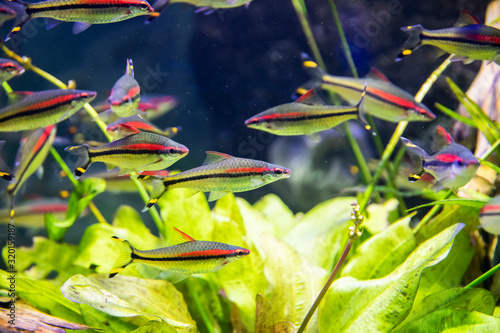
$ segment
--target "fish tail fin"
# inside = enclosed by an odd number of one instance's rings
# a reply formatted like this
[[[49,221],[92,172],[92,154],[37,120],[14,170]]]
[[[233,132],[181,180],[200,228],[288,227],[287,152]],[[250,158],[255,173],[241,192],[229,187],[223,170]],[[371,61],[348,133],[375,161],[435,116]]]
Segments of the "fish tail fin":
[[[318,86],[322,80],[323,76],[327,74],[309,55],[303,52],[301,55],[302,63],[307,72],[312,78],[312,79],[304,84],[296,90],[297,95],[302,95],[312,88]]]
[[[71,154],[79,156],[78,157],[78,159],[75,165],[75,176],[79,177],[84,174],[86,170],[92,162],[91,161],[89,154],[89,145],[85,144],[78,146],[68,147],[64,150],[67,151]]]
[[[425,29],[420,25],[412,26],[402,27],[401,30],[408,33],[409,37],[403,45],[403,48],[397,56],[395,61],[399,61],[403,58],[413,53],[421,44],[421,34]]]
[[[128,58],[127,61],[126,74],[134,78],[134,68],[132,59]]]
[[[147,185],[153,186],[152,187],[150,200],[146,204],[142,211],[143,212],[148,210],[156,204],[159,199],[168,189],[163,183],[162,178],[153,176],[145,175],[139,175],[138,178]]]
[[[364,100],[366,94],[367,84],[365,84],[364,88],[361,95],[360,101],[356,104],[356,108],[358,111],[358,117],[361,122],[362,122],[366,129],[366,130],[371,131],[371,127],[368,123],[365,117]]]
[[[16,15],[13,27],[11,31],[7,36],[4,41],[7,41],[13,36],[20,31],[23,25],[31,19],[31,16],[27,12],[28,4],[21,0],[4,0],[0,1],[16,12]]]
[[[135,249],[130,243],[129,241],[119,238],[113,235],[112,238],[121,243],[120,244],[120,253],[113,266],[109,274],[109,278],[113,277],[120,272],[127,266],[133,262],[132,255],[134,253]]]
[[[409,181],[414,182],[420,179],[420,178],[425,171],[423,165],[424,159],[430,156],[421,148],[412,143],[411,141],[401,136],[401,140],[406,147],[406,151],[410,159],[410,174],[408,178]]]

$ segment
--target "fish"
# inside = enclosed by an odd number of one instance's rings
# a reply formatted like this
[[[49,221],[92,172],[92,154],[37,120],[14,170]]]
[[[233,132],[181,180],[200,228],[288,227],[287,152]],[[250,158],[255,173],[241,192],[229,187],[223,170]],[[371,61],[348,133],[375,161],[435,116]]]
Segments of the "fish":
[[[81,179],[92,178],[103,178],[106,182],[106,192],[121,193],[136,193],[137,189],[131,179],[129,175],[124,175],[118,176],[119,170],[114,168],[113,170],[94,173],[85,173]],[[139,176],[147,176],[165,177],[171,173],[167,170],[159,170],[155,171],[144,171],[139,174]]]
[[[141,263],[155,267],[170,272],[185,274],[197,274],[214,272],[222,268],[226,265],[249,254],[249,250],[244,248],[223,243],[210,241],[198,241],[174,227],[174,229],[183,242],[179,244],[157,249],[145,251],[136,249],[126,240],[114,236],[111,238],[120,243],[120,255],[115,262],[109,274],[110,279],[122,271],[124,268],[133,263]]]
[[[480,226],[489,233],[496,235],[500,235],[500,195],[497,195],[489,200],[483,207],[480,212],[479,216]]]
[[[138,16],[143,15],[147,15],[153,12],[153,9],[146,0],[48,0],[35,3],[27,3],[21,0],[3,0],[3,3],[7,5],[16,12],[16,16],[13,28],[4,41],[9,40],[12,36],[19,32],[24,24],[30,20],[36,18],[46,18],[48,22],[47,26],[48,30],[61,22],[75,22],[73,29],[73,33],[77,34],[85,30],[92,24],[102,24],[118,22]]]
[[[14,173],[16,178],[16,182],[10,184],[7,188],[7,192],[12,196],[16,195],[25,181],[42,165],[45,160],[54,141],[57,129],[55,125],[51,125],[44,128],[38,129],[22,139],[20,145],[16,158]]]
[[[181,127],[169,127],[164,130],[160,129],[148,121],[143,119],[136,115],[127,117],[121,118],[107,126],[106,130],[110,136],[119,138],[140,132],[147,132],[159,134],[171,138],[177,134],[181,129]]]
[[[23,67],[17,62],[13,60],[4,58],[0,58],[0,84],[7,81],[16,76],[22,75],[25,71]]]
[[[148,24],[153,20],[160,16],[160,12],[166,7],[171,4],[176,3],[185,3],[193,5],[198,7],[204,11],[208,9],[222,9],[233,8],[241,6],[248,6],[252,0],[157,0],[153,5],[154,12],[149,15],[146,19],[145,23]],[[198,13],[201,10],[197,10]]]
[[[0,109],[0,132],[12,132],[37,129],[58,123],[68,118],[80,109],[87,103],[93,100],[96,96],[96,92],[92,91],[65,89],[57,89],[35,92],[18,92],[17,94],[26,95],[20,101]]]
[[[269,109],[250,118],[244,122],[247,127],[269,132],[276,135],[288,136],[293,135],[308,135],[314,139],[317,132],[332,128],[349,119],[358,119],[362,121],[367,129],[371,129],[364,117],[364,112],[363,103],[366,90],[366,85],[356,106],[337,106],[325,105],[313,87],[305,94],[294,102],[280,105]]]
[[[138,83],[134,78],[134,71],[132,59],[127,59],[126,73],[117,80],[112,89],[108,101],[113,112],[120,117],[126,117],[135,115],[140,101],[140,87]]]
[[[0,178],[2,178],[5,180],[11,182],[14,177],[14,175],[11,169],[1,157],[0,158]],[[1,151],[6,141],[0,141],[0,151]]]
[[[188,197],[201,191],[210,193],[208,200],[214,201],[231,192],[242,192],[252,190],[281,179],[288,178],[292,172],[289,169],[262,161],[234,157],[227,154],[211,151],[206,151],[207,156],[205,161],[202,166],[188,170],[162,178],[147,176],[139,176],[138,178],[144,181],[148,184],[152,185],[152,191],[151,198],[142,211],[144,212],[153,206],[166,191],[177,188],[184,188],[189,189],[187,196]]]
[[[421,148],[415,145],[408,139],[401,137],[402,142],[406,148],[406,151],[410,159],[411,169],[408,180],[412,182],[419,180],[425,172],[429,173],[436,179],[436,183],[431,187],[437,191],[443,188],[448,188],[455,189],[464,185],[474,176],[479,165],[479,161],[469,149],[459,144],[455,143],[450,134],[442,126],[437,126],[433,144],[434,148],[439,151],[435,155],[430,156]]]
[[[146,96],[141,96],[141,100],[137,108],[137,113],[141,118],[151,120],[158,118],[162,116],[166,113],[174,108],[178,103],[177,99],[168,95],[156,97]],[[112,107],[107,101],[98,104],[93,107],[100,116]],[[106,122],[112,122],[117,120],[118,118],[115,114],[114,117],[107,117],[110,119],[105,119]],[[88,118],[88,114],[86,112],[82,114],[82,118]]]
[[[16,12],[9,8],[5,6],[1,6],[1,3],[0,6],[0,26],[2,26],[5,22],[15,18],[16,16]]]
[[[153,133],[141,132],[120,139],[94,148],[85,143],[84,145],[68,147],[64,150],[79,157],[76,163],[74,173],[79,178],[93,162],[103,162],[107,165],[108,170],[118,166],[121,169],[119,175],[123,175],[133,172],[152,171],[164,169],[171,165],[188,154],[188,148],[164,136]]]
[[[44,228],[44,217],[46,213],[52,213],[57,220],[65,220],[66,212],[68,207],[68,203],[54,200],[38,199],[34,201],[30,200],[30,202],[22,205],[16,206],[15,210],[16,222],[15,220],[16,226],[20,226],[28,228]],[[0,210],[0,223],[9,223],[10,219],[10,212],[7,208]],[[81,216],[84,216],[88,214],[89,209],[87,207]]]
[[[454,27],[435,30],[428,30],[419,25],[401,27],[402,30],[410,35],[397,56],[396,61],[400,61],[405,57],[411,54],[422,45],[432,45],[438,47],[443,51],[452,54],[451,61],[462,61],[467,64],[477,60],[485,60],[500,63],[500,30],[496,28],[484,24],[467,10],[463,9]]]
[[[320,88],[338,94],[350,104],[354,104],[359,101],[365,85],[367,86],[364,101],[364,109],[366,113],[378,118],[391,122],[410,121],[433,121],[436,117],[424,104],[417,102],[411,94],[393,84],[377,69],[373,68],[366,78],[358,78],[334,76],[327,73],[314,62],[307,54],[303,53],[301,55],[304,67],[313,79],[305,84],[305,88],[299,88],[298,92],[303,93],[312,87]]]

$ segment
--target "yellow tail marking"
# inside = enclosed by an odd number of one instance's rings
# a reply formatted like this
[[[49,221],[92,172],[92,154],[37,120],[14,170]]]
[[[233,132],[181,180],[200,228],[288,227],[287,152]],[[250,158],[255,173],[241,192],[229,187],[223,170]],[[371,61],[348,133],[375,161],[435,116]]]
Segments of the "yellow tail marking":
[[[303,95],[306,93],[307,93],[308,90],[304,88],[298,88],[296,91],[298,94]]]
[[[82,174],[86,172],[86,169],[80,167],[76,169],[78,171],[82,173]]]
[[[59,192],[59,194],[61,198],[65,198],[69,197],[70,194],[69,191],[65,190],[63,190]]]
[[[411,54],[412,52],[411,50],[407,49],[402,51],[402,55],[406,56]]]
[[[156,17],[160,16],[160,13],[158,12],[154,12],[149,15],[152,17]]]
[[[154,204],[159,200],[156,198],[149,200],[148,204]]]
[[[411,174],[410,173],[409,178],[414,180],[418,180],[422,177],[420,175],[416,174]]]
[[[13,217],[15,213],[14,209],[13,208],[10,212],[10,217],[12,218]]]
[[[367,130],[371,130],[371,126],[369,125],[365,125],[365,129]]]
[[[303,62],[303,66],[306,67],[312,68],[316,68],[318,67],[317,63],[314,62],[309,60],[307,60]]]
[[[12,28],[14,29],[11,31],[16,32],[20,31],[21,27],[14,27],[16,28]]]
[[[0,172],[0,177],[7,176],[11,175],[10,174],[5,172]]]

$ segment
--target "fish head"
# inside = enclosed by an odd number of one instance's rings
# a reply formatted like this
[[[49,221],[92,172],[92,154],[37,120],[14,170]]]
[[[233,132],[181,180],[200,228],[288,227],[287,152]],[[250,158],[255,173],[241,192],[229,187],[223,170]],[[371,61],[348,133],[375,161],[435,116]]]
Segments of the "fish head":
[[[153,12],[154,10],[147,1],[131,1],[130,5],[129,10],[132,15],[132,16],[147,15]]]
[[[229,245],[232,251],[231,255],[227,256],[229,257],[227,258],[229,263],[237,260],[249,254],[250,254],[250,250],[241,247]]]
[[[73,90],[74,97],[71,103],[73,108],[74,107],[80,106],[82,105],[90,102],[96,97],[97,93],[93,91]]]
[[[251,128],[272,133],[273,133],[274,130],[278,130],[281,128],[278,124],[277,122],[273,122],[272,119],[273,117],[267,114],[259,114],[250,118],[245,121],[245,125],[249,128]],[[266,113],[268,112],[267,110]]]
[[[137,100],[137,106],[139,103],[140,91],[140,87],[137,81],[133,78],[126,74],[125,74],[115,83],[111,91],[108,101],[111,107],[116,106],[121,106],[126,104],[131,103]]]
[[[480,212],[479,217],[480,225],[483,229],[492,234],[496,235],[500,235],[500,195],[497,195],[489,200],[483,207]]]
[[[181,144],[169,139],[166,144],[165,147],[165,156],[166,154],[170,160],[176,161],[184,157],[189,153],[189,149],[185,146]]]
[[[420,103],[415,103],[415,104],[412,108],[408,108],[407,111],[407,116],[406,121],[431,121],[435,119],[436,119],[436,117],[434,113],[424,105]]]
[[[442,162],[441,171],[437,173],[437,178],[448,187],[453,188],[460,187],[466,184],[475,174],[479,165],[479,161],[469,149],[459,144],[453,143],[442,150],[435,155],[435,160]]]
[[[267,168],[266,169],[264,176],[267,182],[272,182],[277,180],[284,179],[290,177],[291,173],[291,170],[281,166],[277,165],[269,164]]]
[[[26,70],[18,63],[9,59],[2,59],[0,62],[0,72],[3,74],[1,75],[7,77],[4,79],[7,79],[23,74]]]

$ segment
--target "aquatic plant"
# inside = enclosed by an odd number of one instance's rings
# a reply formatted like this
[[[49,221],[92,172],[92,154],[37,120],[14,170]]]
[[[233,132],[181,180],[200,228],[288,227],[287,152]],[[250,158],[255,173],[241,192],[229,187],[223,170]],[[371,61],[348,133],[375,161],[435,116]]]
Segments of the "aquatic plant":
[[[417,193],[434,201],[411,209],[433,206],[414,229],[411,222],[416,213],[406,212],[403,196],[409,194],[399,190],[395,184],[396,173],[403,154],[399,153],[390,161],[408,122],[398,123],[385,149],[378,134],[373,137],[381,158],[373,172],[347,126],[346,137],[353,150],[366,187],[355,197],[339,197],[319,203],[308,212],[294,214],[277,195],[268,194],[254,204],[230,194],[219,199],[211,210],[205,194],[199,193],[184,201],[191,193],[184,189],[166,192],[149,211],[159,232],[157,236],[147,228],[138,212],[126,205],[119,206],[110,224],[91,201],[106,190],[106,181],[97,177],[78,181],[54,148],[49,151],[73,185],[65,218],[61,221],[51,214],[44,216],[48,238],[35,237],[33,247],[15,249],[15,266],[10,266],[13,246],[8,244],[3,250],[3,257],[8,269],[0,272],[0,295],[7,306],[1,309],[0,326],[8,327],[11,299],[15,299],[15,321],[18,328],[38,327],[54,331],[68,329],[113,332],[208,332],[247,331],[266,332],[339,331],[413,332],[450,329],[496,331],[500,325],[498,301],[498,278],[491,282],[487,280],[500,269],[500,264],[480,272],[478,249],[470,240],[471,235],[478,241],[479,212],[490,197],[472,192],[469,198],[458,197],[452,190],[436,193],[426,188]],[[172,227],[179,228],[196,239],[235,244],[250,250],[249,255],[215,272],[186,278],[141,265],[129,265],[112,279],[107,278],[120,252],[111,237],[116,236],[129,241],[139,249],[154,249],[172,244],[174,236]],[[437,108],[458,120],[480,129],[492,147],[480,157],[481,163],[500,173],[499,167],[487,159],[500,147],[500,129],[453,81],[447,80],[452,91],[469,112],[471,118],[461,117],[442,105]],[[78,245],[62,243],[63,236],[88,206],[99,223],[87,227]],[[317,62],[324,67],[310,28],[304,0],[292,0]],[[67,89],[66,85],[2,45],[5,54],[60,88]],[[426,80],[414,99],[419,102],[450,63],[448,58]],[[333,0],[329,0],[353,75],[357,75]],[[87,103],[84,107],[110,141],[105,125],[91,106]],[[145,204],[151,199],[143,185],[131,177]],[[385,186],[378,185],[384,171],[387,175]],[[10,86],[4,82],[3,87],[10,92]]]

